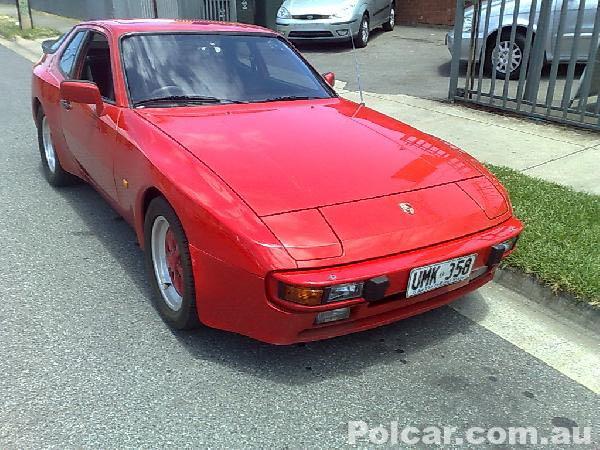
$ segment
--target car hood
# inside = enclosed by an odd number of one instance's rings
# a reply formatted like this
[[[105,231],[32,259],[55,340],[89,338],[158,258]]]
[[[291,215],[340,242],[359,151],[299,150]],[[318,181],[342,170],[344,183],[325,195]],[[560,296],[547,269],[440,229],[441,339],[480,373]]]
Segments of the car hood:
[[[382,114],[345,100],[329,99],[313,101],[282,102],[262,104],[160,109],[137,109],[138,114],[169,135],[210,168],[250,206],[296,260],[315,266],[326,264],[342,264],[416,249],[468,235],[500,223],[510,212],[505,194],[474,159],[450,145]]]
[[[397,121],[363,107],[357,114],[357,104],[339,99],[313,101],[280,102],[269,104],[261,104],[159,109],[137,109],[139,114],[176,140],[224,180],[261,217],[407,192],[480,176],[481,172],[473,161],[448,145]]]
[[[284,5],[292,15],[315,14],[319,14],[328,15],[340,11],[344,7],[351,4],[356,3],[348,0],[288,0]]]

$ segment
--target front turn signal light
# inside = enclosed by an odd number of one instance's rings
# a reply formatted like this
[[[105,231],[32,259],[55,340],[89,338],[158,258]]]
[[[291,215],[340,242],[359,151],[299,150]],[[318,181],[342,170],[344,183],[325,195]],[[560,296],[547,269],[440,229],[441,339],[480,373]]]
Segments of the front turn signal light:
[[[515,237],[503,242],[501,245],[503,245],[505,248],[507,252],[512,250],[514,249],[519,238],[519,236],[517,236]]]
[[[279,298],[295,303],[307,306],[316,306],[360,298],[363,294],[364,282],[357,282],[318,288],[296,286],[280,283],[278,291]]]
[[[322,304],[324,294],[324,290],[305,287],[286,285],[280,282],[279,287],[279,297],[285,300],[295,303],[307,306],[317,306]]]

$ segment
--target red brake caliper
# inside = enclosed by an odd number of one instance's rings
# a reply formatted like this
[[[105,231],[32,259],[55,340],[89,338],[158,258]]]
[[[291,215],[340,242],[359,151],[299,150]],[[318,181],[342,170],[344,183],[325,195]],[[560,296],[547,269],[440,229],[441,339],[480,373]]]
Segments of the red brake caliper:
[[[165,238],[165,247],[168,271],[174,286],[179,295],[183,295],[183,273],[180,250],[176,239],[171,227],[168,228]]]

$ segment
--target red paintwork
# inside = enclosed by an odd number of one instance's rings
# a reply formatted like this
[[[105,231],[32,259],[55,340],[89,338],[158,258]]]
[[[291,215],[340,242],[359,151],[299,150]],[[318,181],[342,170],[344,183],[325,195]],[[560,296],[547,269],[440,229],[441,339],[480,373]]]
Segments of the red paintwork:
[[[49,120],[59,160],[65,169],[89,181],[134,228],[141,244],[146,203],[154,196],[163,195],[177,212],[188,238],[197,288],[197,308],[202,323],[280,345],[321,339],[375,327],[435,308],[481,286],[492,278],[495,269],[484,266],[491,246],[521,233],[522,225],[513,215],[505,189],[478,162],[455,147],[368,108],[342,99],[163,109],[135,109],[129,108],[118,51],[118,38],[125,33],[145,31],[273,32],[248,25],[160,20],[112,21],[84,23],[109,37],[116,98],[115,104],[105,104],[99,117],[95,105],[75,104],[70,112],[59,107],[61,75],[56,66],[61,51],[46,57],[35,67],[32,88],[35,110],[40,102]],[[356,280],[364,280],[381,275],[390,277],[389,301],[369,305],[364,299],[317,307],[302,307],[277,298],[277,280],[292,284],[322,286]],[[478,278],[407,300],[403,298],[411,268],[477,252]],[[315,327],[316,313],[346,305],[353,307],[349,320]],[[407,216],[397,205],[402,202],[411,202],[417,213]]]
[[[100,114],[102,113],[103,103],[99,89],[95,83],[84,81],[62,81],[60,85],[60,97],[65,100],[79,103],[92,104],[96,105],[96,111]]]

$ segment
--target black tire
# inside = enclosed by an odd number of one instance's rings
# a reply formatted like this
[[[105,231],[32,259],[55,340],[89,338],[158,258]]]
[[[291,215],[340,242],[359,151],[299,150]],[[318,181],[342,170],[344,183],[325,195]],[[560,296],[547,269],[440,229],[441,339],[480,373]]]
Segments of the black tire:
[[[195,285],[188,241],[182,225],[175,211],[163,197],[157,197],[151,201],[146,213],[144,225],[145,255],[146,270],[150,279],[154,303],[163,319],[174,328],[181,330],[198,328],[200,324],[196,307]],[[176,311],[168,305],[159,287],[159,282],[154,267],[152,244],[152,235],[154,223],[160,217],[165,218],[173,232],[179,249],[183,274],[183,289],[181,307]]]
[[[394,2],[391,3],[390,11],[390,15],[387,22],[384,23],[382,27],[385,32],[389,32],[394,30],[395,24],[395,15],[396,11]]]
[[[67,186],[79,182],[78,178],[65,171],[60,163],[58,156],[54,149],[51,135],[48,135],[54,156],[54,163],[51,165],[48,160],[45,149],[44,134],[43,127],[45,116],[44,110],[40,107],[37,113],[36,122],[38,138],[38,145],[44,174],[49,184],[55,187]]]
[[[369,18],[366,12],[361,20],[361,23],[358,34],[355,38],[355,44],[357,48],[365,48],[368,44],[370,32],[369,31]],[[366,32],[364,31],[366,26]]]
[[[510,72],[509,77],[510,80],[518,79],[520,75],[520,70],[524,60],[526,37],[524,33],[518,30],[515,37],[515,45],[517,46],[520,53],[520,62],[518,66]],[[488,75],[493,75],[493,57],[497,42],[497,35],[493,35],[489,40],[486,47],[485,66],[485,70]],[[510,30],[503,30],[500,40],[501,44],[507,42],[509,45],[511,32]],[[496,79],[505,79],[506,74],[506,70],[496,69]],[[513,53],[513,60],[515,56]]]

